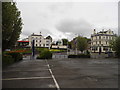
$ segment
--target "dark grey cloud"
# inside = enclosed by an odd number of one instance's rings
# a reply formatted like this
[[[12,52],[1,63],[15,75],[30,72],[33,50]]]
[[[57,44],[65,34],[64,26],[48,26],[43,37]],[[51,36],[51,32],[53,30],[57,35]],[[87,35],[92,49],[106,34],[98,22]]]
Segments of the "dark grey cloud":
[[[69,19],[65,19],[61,21],[56,25],[56,29],[62,32],[68,32],[81,35],[86,36],[90,35],[90,34],[92,31],[92,25],[86,21],[82,19],[76,20]]]

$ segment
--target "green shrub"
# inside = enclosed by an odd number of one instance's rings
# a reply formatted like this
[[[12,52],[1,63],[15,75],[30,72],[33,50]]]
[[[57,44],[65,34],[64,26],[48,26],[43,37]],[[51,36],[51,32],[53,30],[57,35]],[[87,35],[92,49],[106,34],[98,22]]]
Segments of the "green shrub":
[[[48,50],[43,50],[44,51],[41,51],[40,55],[36,58],[38,59],[51,59],[52,57],[52,53]]]
[[[77,58],[77,55],[68,55],[68,58]]]
[[[38,48],[37,50],[38,50],[40,54],[42,51],[48,50],[48,48]]]
[[[90,55],[89,54],[85,55],[87,54],[81,54],[77,55],[69,55],[68,58],[90,58]]]
[[[86,54],[89,55],[90,55],[90,53],[87,49]]]
[[[13,59],[11,55],[2,55],[2,66],[4,67],[13,63],[14,63],[14,57]]]
[[[18,61],[22,60],[23,57],[21,56],[23,55],[17,52],[13,52],[11,53],[6,53],[7,55],[11,55],[12,57],[12,59],[13,57],[15,62]]]

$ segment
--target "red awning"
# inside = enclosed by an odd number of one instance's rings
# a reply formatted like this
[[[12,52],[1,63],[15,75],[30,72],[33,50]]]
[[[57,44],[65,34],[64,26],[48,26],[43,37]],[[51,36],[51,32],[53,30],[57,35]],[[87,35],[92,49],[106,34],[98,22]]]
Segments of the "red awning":
[[[20,42],[30,42],[28,41],[17,41]]]

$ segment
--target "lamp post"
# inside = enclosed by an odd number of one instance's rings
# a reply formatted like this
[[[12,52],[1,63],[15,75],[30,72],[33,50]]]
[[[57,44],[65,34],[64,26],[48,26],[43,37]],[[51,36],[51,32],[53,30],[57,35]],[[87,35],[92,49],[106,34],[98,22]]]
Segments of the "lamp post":
[[[35,40],[33,38],[32,43],[32,59],[34,59],[35,53],[35,47],[34,46]]]
[[[68,54],[68,37],[67,39],[67,56]]]
[[[76,56],[77,54],[77,37],[75,40],[75,46]],[[78,38],[78,34],[74,34],[77,35]]]

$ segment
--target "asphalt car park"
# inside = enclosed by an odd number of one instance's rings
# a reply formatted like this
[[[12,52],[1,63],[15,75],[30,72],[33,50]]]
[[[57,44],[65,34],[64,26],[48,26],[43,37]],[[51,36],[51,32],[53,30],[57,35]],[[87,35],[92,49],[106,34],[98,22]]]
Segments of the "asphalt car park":
[[[60,90],[58,89],[65,88],[118,88],[118,59],[86,59],[78,58],[80,59],[62,58],[53,58],[55,59],[45,60],[34,60],[24,59],[24,60],[7,67],[8,68],[4,68],[2,72],[2,88],[54,88]]]

